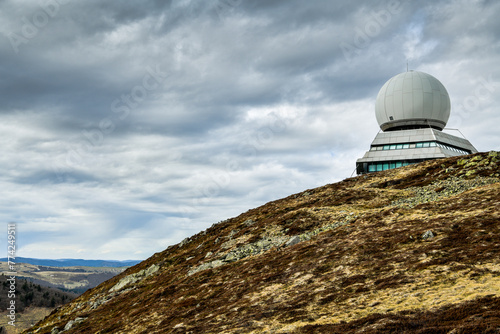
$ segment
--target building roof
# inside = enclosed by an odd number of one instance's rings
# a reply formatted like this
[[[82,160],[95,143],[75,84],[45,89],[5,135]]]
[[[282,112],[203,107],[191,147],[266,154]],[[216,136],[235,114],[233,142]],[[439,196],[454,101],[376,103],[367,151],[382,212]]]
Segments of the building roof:
[[[467,139],[459,137],[430,128],[425,128],[421,129],[393,131],[378,133],[371,145],[371,149],[361,158],[357,160],[357,164],[364,163],[403,160],[401,161],[421,159],[425,160],[439,158],[443,158],[462,155],[472,153],[477,153],[476,149]],[[434,143],[436,145],[414,145],[423,142]],[[381,150],[374,150],[373,147],[379,147]],[[397,144],[411,144],[407,146],[399,145]]]

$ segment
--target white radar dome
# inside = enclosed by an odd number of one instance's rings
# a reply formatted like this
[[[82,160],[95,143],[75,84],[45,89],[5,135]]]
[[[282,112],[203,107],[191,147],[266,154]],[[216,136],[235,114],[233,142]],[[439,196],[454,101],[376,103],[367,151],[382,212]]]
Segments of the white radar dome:
[[[450,115],[450,98],[445,88],[441,82],[434,77],[426,73],[415,71],[408,71],[397,75],[388,80],[382,87],[379,92],[376,101],[375,110],[377,120],[382,130],[385,131],[431,127],[441,130],[445,127]]]

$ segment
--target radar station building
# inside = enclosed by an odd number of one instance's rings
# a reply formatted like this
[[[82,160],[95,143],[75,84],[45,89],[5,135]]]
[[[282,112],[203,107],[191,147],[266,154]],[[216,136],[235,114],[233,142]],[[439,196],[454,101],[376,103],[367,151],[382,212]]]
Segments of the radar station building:
[[[414,71],[407,71],[399,74],[391,78],[383,85],[378,94],[375,107],[376,118],[381,129],[371,144],[370,149],[363,157],[357,160],[356,165],[357,175],[361,174],[391,169],[428,160],[469,154],[478,152],[467,139],[442,132],[446,125],[450,115],[450,98],[443,84],[433,76],[422,72]]]

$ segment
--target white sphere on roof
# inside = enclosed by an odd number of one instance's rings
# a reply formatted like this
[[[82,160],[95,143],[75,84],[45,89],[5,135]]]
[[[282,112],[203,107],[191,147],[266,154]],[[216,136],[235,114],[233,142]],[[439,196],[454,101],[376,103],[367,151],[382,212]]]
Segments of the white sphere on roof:
[[[450,115],[450,98],[445,88],[441,82],[429,74],[417,71],[407,71],[399,74],[391,78],[383,85],[378,94],[375,107],[376,117],[379,124],[383,131],[428,127],[432,127],[441,130],[445,127]]]

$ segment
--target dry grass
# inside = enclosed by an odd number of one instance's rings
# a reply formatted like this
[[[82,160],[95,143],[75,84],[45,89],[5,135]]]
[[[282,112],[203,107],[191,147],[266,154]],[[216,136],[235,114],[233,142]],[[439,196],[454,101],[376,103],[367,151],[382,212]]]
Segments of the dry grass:
[[[52,310],[49,308],[31,307],[26,309],[22,312],[18,312],[16,315],[16,320],[15,322],[16,326],[12,326],[7,323],[11,320],[7,316],[7,312],[0,313],[0,327],[4,327],[6,329],[6,333],[9,334],[21,333],[25,330],[30,328],[39,321],[49,315]]]

